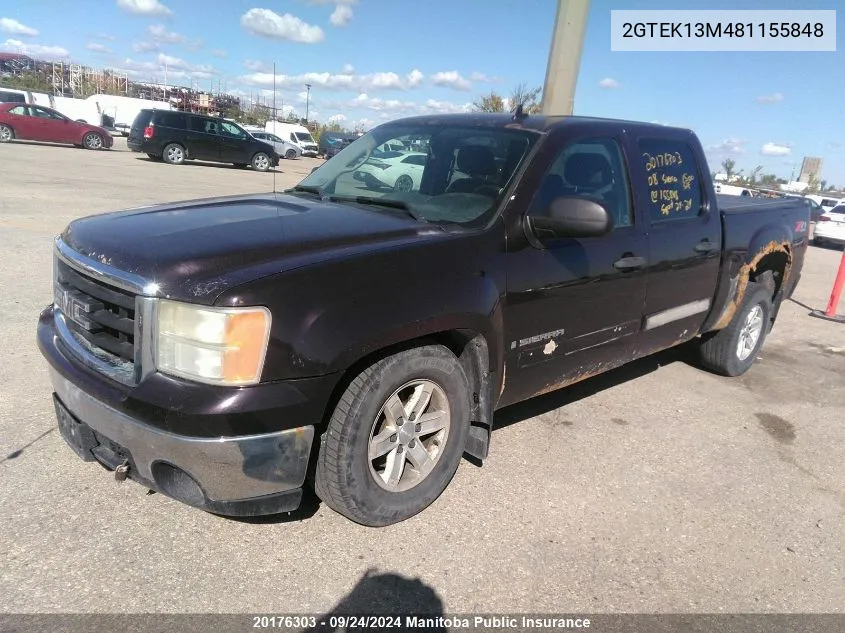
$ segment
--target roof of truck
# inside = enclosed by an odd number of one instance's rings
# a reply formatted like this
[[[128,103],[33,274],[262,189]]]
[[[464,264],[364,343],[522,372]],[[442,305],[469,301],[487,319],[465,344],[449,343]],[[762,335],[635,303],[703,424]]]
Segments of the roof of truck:
[[[565,125],[609,124],[640,128],[652,128],[656,131],[679,130],[686,132],[691,132],[686,128],[667,126],[657,123],[607,118],[579,116],[529,114],[520,119],[515,119],[512,113],[495,113],[474,112],[466,113],[423,115],[397,119],[381,125],[386,126],[412,124],[410,125],[464,124],[472,126],[506,127],[547,132],[555,127]]]

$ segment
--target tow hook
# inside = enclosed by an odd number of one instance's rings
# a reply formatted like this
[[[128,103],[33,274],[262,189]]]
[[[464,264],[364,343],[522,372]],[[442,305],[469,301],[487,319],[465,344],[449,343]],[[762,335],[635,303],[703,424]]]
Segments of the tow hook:
[[[115,478],[117,482],[123,482],[127,477],[129,469],[129,462],[127,458],[116,468],[114,472]]]

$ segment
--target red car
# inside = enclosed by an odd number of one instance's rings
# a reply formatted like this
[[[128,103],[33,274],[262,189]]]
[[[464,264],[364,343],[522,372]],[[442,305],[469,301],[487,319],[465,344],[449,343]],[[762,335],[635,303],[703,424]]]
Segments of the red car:
[[[14,103],[0,103],[0,143],[17,139],[71,144],[76,146],[94,150],[111,148],[114,140],[107,131],[100,127],[74,121],[53,109],[38,105]]]

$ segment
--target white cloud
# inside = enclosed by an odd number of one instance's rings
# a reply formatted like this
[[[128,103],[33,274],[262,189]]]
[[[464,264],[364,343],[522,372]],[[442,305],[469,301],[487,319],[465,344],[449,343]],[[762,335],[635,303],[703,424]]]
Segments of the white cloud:
[[[204,44],[204,40],[201,38],[196,38],[185,43],[185,48],[190,51],[195,52],[203,48]]]
[[[727,138],[720,143],[715,145],[708,146],[706,151],[721,155],[737,155],[744,154],[746,151],[745,145],[747,144],[747,140],[739,138]]]
[[[167,66],[168,71],[172,68],[179,70],[183,70],[194,73],[212,74],[216,72],[212,66],[206,65],[196,65],[177,57],[160,53],[157,57],[157,63],[161,66]]]
[[[328,90],[378,90],[401,89],[416,87],[422,79],[422,74],[415,69],[404,78],[394,72],[380,72],[362,75],[346,74],[318,73],[314,72],[297,75],[277,74],[275,80],[276,86],[281,88],[301,89],[304,84],[311,84],[316,88]],[[273,86],[273,74],[265,71],[252,73],[240,77],[239,81],[247,85],[266,86]]]
[[[97,43],[90,43],[85,47],[89,50],[97,53],[108,54],[112,52],[109,48],[101,44]]]
[[[346,26],[353,17],[353,10],[348,4],[337,4],[329,19],[331,24],[338,27]]]
[[[409,88],[417,87],[423,82],[424,76],[422,72],[416,69],[414,69],[408,74],[406,83]]]
[[[621,87],[621,84],[616,80],[612,78],[608,77],[599,82],[599,87],[606,89],[616,89]]]
[[[469,79],[474,82],[487,83],[492,83],[498,80],[497,78],[480,72],[472,72]]]
[[[354,74],[354,68],[351,64],[347,63],[343,66],[341,74],[348,75],[350,75]]]
[[[257,72],[266,70],[266,65],[262,62],[257,60],[248,59],[244,61],[244,66],[249,70],[255,71]]]
[[[213,49],[208,52],[213,56],[219,58],[226,58],[228,55],[226,51],[222,49]]]
[[[155,52],[159,50],[158,44],[150,42],[137,42],[132,46],[133,51],[137,53],[142,53]]]
[[[347,120],[346,116],[342,114],[336,114],[327,118],[327,123],[331,124],[334,123],[340,123]]]
[[[117,0],[117,6],[121,9],[127,12],[139,15],[164,16],[168,16],[172,15],[172,11],[158,0]]]
[[[782,93],[773,93],[773,94],[757,97],[756,102],[763,104],[769,104],[778,102],[783,101],[784,97]]]
[[[6,33],[11,35],[26,36],[34,37],[39,35],[39,31],[31,27],[27,26],[16,20],[11,18],[2,17],[0,20],[0,32]]]
[[[67,49],[57,46],[49,46],[34,44],[27,44],[20,40],[8,39],[0,45],[0,49],[32,56],[48,60],[57,59],[63,59],[71,56]]]
[[[407,100],[387,99],[372,97],[365,93],[360,93],[356,98],[343,102],[326,102],[322,105],[331,109],[347,111],[354,110],[367,110],[379,113],[380,118],[386,119],[417,114],[449,113],[468,112],[472,110],[472,103],[459,104],[431,99],[421,102]]]
[[[153,41],[160,43],[177,44],[184,43],[186,39],[184,35],[172,31],[168,31],[164,25],[158,24],[148,26],[147,31]]]
[[[760,151],[761,155],[772,156],[786,156],[791,154],[791,149],[788,145],[779,143],[769,142],[763,145]]]
[[[102,39],[110,41],[115,41],[117,38],[113,35],[104,33],[101,33],[96,36],[100,39]]]
[[[325,36],[323,31],[319,26],[310,25],[290,14],[279,15],[269,9],[253,8],[241,16],[241,24],[245,29],[256,35],[270,38],[310,44],[321,42]]]
[[[471,83],[460,75],[458,71],[452,71],[438,72],[431,76],[431,81],[436,85],[452,88],[458,90],[469,90],[471,87]]]

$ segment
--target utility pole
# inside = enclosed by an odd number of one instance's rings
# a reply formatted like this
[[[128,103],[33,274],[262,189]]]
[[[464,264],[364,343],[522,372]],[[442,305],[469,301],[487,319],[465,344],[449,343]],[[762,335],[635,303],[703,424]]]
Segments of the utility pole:
[[[548,61],[542,100],[542,115],[572,115],[574,110],[574,98],[589,8],[589,0],[558,0],[558,6],[555,26]]]
[[[309,110],[310,94],[311,84],[305,84],[307,90],[306,99],[306,114],[305,119],[307,125],[309,118]]]

